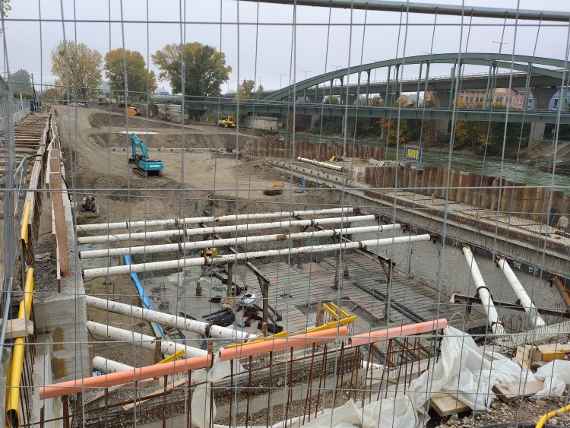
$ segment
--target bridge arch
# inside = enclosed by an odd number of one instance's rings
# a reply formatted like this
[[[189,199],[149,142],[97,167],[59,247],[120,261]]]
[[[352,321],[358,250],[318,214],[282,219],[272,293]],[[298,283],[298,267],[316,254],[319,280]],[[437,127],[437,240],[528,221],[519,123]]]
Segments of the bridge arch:
[[[273,92],[264,98],[267,100],[280,101],[288,98],[293,91],[299,92],[333,80],[342,79],[349,75],[372,72],[372,70],[389,67],[397,67],[405,65],[424,64],[442,64],[494,66],[498,68],[511,69],[536,76],[547,76],[562,82],[563,74],[562,69],[568,67],[563,60],[535,56],[489,53],[446,53],[442,54],[418,55],[378,61],[335,70],[300,81],[293,85],[288,86]]]

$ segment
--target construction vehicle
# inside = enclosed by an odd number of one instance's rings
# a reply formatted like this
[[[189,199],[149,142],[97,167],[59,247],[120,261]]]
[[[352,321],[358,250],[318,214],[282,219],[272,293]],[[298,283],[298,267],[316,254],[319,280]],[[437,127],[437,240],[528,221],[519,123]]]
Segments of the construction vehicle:
[[[272,187],[269,189],[264,189],[263,192],[264,195],[271,196],[281,195],[283,192],[284,184],[281,182],[277,181],[273,181],[272,183]]]
[[[127,111],[128,117],[132,117],[139,116],[140,114],[139,110],[137,107],[133,106],[128,106]]]
[[[129,159],[129,163],[134,163],[136,167],[135,172],[142,176],[157,175],[161,175],[164,168],[164,164],[162,160],[153,160],[149,158],[148,148],[143,142],[137,134],[131,133],[129,136],[131,144],[131,155]]]
[[[218,119],[217,125],[221,127],[228,128],[235,128],[236,126],[235,120],[234,120],[232,116],[228,116],[219,120]]]
[[[218,257],[220,254],[218,249],[214,247],[209,247],[202,250],[201,249],[200,255],[201,253],[201,257],[206,257],[210,258],[214,257]]]

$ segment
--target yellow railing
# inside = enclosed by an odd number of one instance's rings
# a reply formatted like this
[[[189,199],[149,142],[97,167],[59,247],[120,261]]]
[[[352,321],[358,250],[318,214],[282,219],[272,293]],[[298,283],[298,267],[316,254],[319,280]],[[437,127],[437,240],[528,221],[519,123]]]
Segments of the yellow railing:
[[[162,364],[177,360],[182,358],[185,356],[185,352],[184,350],[180,350],[173,354],[169,355],[160,361],[159,360],[159,364]]]
[[[20,239],[27,244],[29,237],[29,232],[30,214],[32,205],[30,201],[26,200],[23,208],[20,229]]]
[[[24,364],[25,352],[25,337],[17,337],[12,350],[12,356],[8,373],[7,386],[6,411],[8,422],[13,426],[18,426],[18,422],[20,413],[20,388]],[[34,285],[34,269],[31,267],[27,267],[24,291],[24,296],[19,305],[18,319],[29,320],[31,315]]]

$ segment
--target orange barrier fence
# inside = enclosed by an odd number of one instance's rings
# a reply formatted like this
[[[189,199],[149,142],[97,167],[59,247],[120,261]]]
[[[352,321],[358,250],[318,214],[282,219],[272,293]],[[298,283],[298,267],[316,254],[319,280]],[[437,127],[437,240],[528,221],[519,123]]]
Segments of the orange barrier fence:
[[[53,398],[72,394],[90,389],[99,388],[108,388],[112,386],[130,383],[130,382],[171,375],[204,368],[209,367],[212,362],[212,354],[207,354],[209,355],[180,360],[173,361],[169,363],[161,363],[125,371],[74,380],[45,386],[40,391],[40,399]]]
[[[439,319],[413,324],[403,325],[386,329],[382,329],[360,334],[353,336],[349,339],[349,344],[352,346],[358,346],[368,344],[400,337],[423,334],[446,328],[448,324],[447,319]]]
[[[213,364],[213,354],[147,366],[119,372],[69,381],[45,386],[40,391],[40,398],[44,399],[60,397],[96,388],[107,388],[117,385],[127,384],[131,382],[171,375],[209,367]],[[269,338],[264,341],[240,345],[229,348],[222,348],[219,352],[219,361],[225,361],[293,349],[299,349],[345,337],[348,335],[348,326],[342,326],[283,338]],[[419,323],[378,330],[353,336],[348,339],[349,346],[358,346],[394,338],[422,334],[445,328],[448,324],[446,318]]]
[[[256,356],[270,352],[277,352],[292,349],[297,349],[307,347],[315,344],[329,342],[339,337],[343,337],[348,335],[348,326],[341,326],[337,328],[331,328],[314,332],[280,338],[269,338],[265,341],[257,342],[249,344],[247,343],[229,348],[222,348],[219,352],[220,360],[223,361],[248,357],[252,356]]]

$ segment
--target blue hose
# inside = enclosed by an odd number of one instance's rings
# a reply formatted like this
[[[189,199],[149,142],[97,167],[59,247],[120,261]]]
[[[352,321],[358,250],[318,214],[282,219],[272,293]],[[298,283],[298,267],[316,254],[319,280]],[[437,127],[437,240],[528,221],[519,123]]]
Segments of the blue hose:
[[[130,276],[136,288],[139,295],[139,298],[143,307],[150,310],[154,310],[152,303],[146,294],[142,285],[136,272],[131,272]],[[150,322],[151,326],[156,337],[161,338],[165,337],[166,335],[162,327],[158,323]],[[123,261],[126,266],[132,264],[132,259],[130,255],[123,255]]]

